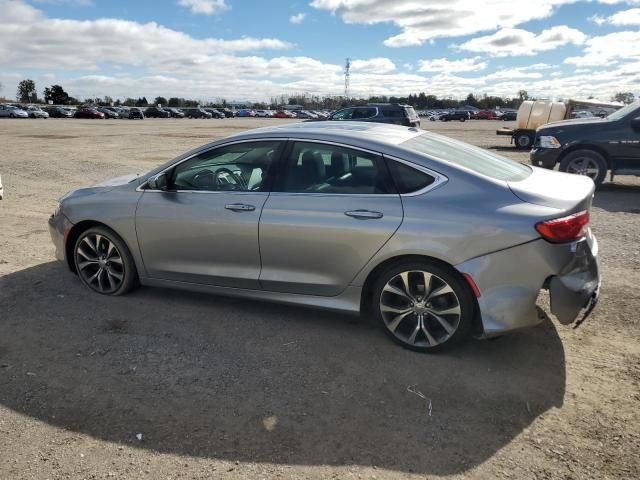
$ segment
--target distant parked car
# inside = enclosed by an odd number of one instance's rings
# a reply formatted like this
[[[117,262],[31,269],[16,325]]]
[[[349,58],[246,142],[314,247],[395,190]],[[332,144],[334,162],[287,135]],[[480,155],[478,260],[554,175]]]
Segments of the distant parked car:
[[[116,111],[108,107],[100,107],[96,110],[104,114],[105,118],[110,119],[118,119],[120,116]]]
[[[0,117],[17,118],[28,118],[29,116],[27,112],[19,108],[12,105],[0,105]]]
[[[221,119],[226,118],[226,116],[221,112],[214,108],[204,108],[204,110],[212,115],[212,118]]]
[[[471,116],[469,112],[465,110],[453,110],[455,111],[448,112],[440,116],[440,121],[448,121],[457,120],[463,122],[470,119]]]
[[[136,107],[133,107],[129,109],[128,114],[128,118],[131,119],[139,119],[144,120],[145,116],[143,112],[140,108]]]
[[[222,109],[218,109],[223,113],[224,113],[227,118],[231,118],[235,116],[233,111],[231,109],[227,108],[220,108]]]
[[[184,118],[185,116],[184,111],[183,113],[180,109],[172,107],[165,108],[170,114],[172,118]]]
[[[385,104],[372,104],[374,103],[363,106],[351,107],[336,111],[327,118],[327,121],[356,121],[382,123],[401,125],[411,127],[420,127],[420,120],[412,106],[408,105],[384,103]]]
[[[517,111],[505,111],[500,115],[499,119],[503,121],[515,121],[517,117]]]
[[[144,113],[145,117],[152,118],[170,118],[171,114],[167,111],[160,107],[151,106],[146,109]]]
[[[288,112],[280,110],[280,111],[273,113],[272,117],[275,118],[292,118],[290,114]]]
[[[45,118],[43,119],[49,118],[49,114],[40,107],[36,105],[31,105],[24,108],[30,118]]]
[[[185,116],[189,118],[201,118],[208,119],[212,118],[212,114],[208,112],[201,108],[191,108],[185,111]]]
[[[273,112],[270,110],[256,110],[256,117],[265,118],[271,117]]]
[[[73,118],[84,119],[105,119],[105,114],[99,111],[93,107],[79,107],[76,111]]]
[[[257,115],[256,114],[255,110],[251,109],[243,109],[238,112],[238,117],[254,117]]]
[[[56,106],[51,106],[49,107],[45,107],[45,111],[48,113],[51,118],[69,118],[73,117],[73,113],[66,109],[62,107]]]
[[[471,118],[474,119],[479,120],[483,119],[488,120],[495,120],[498,118],[495,112],[491,110],[481,110],[471,115]]]

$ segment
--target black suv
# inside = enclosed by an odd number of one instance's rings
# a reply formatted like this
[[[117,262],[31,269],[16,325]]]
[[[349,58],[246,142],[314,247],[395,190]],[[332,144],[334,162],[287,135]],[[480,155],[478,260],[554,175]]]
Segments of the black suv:
[[[350,107],[332,113],[326,120],[329,121],[358,121],[384,123],[394,124],[412,127],[420,127],[420,120],[413,107],[409,105],[393,104],[368,104],[364,106]]]
[[[171,107],[167,107],[166,109],[170,114],[172,118],[184,118],[185,116],[184,112],[177,108]]]
[[[454,120],[463,121],[470,120],[471,116],[469,111],[465,110],[456,110],[445,113],[439,117],[441,121],[450,121]]]
[[[611,181],[616,174],[640,176],[640,100],[602,118],[595,118],[568,120],[551,123],[538,128],[533,149],[530,154],[531,163],[536,166],[552,169],[559,163],[559,169],[564,172],[587,175],[598,185],[604,181],[607,171],[611,171]]]
[[[146,117],[151,118],[170,118],[171,114],[171,113],[167,111],[160,107],[156,107],[152,106],[146,109],[144,113]]]

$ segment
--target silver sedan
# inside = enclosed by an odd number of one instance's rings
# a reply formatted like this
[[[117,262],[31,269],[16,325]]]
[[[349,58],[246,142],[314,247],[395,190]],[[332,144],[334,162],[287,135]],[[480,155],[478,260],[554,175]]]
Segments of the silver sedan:
[[[285,125],[246,132],[197,148],[145,174],[115,179],[92,187],[76,189],[64,196],[48,223],[57,254],[87,287],[99,294],[122,295],[139,284],[184,289],[316,307],[373,316],[391,337],[407,348],[431,352],[470,336],[491,337],[541,322],[536,303],[541,290],[549,290],[552,314],[564,325],[586,317],[596,303],[600,282],[597,260],[597,243],[589,227],[589,211],[595,187],[591,179],[522,165],[476,147],[414,128],[368,123],[338,122]]]

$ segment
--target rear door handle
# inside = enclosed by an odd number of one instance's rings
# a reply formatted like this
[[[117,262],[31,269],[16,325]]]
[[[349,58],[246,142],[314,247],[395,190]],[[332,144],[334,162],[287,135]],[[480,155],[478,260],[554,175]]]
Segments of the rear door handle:
[[[255,210],[255,206],[251,205],[238,203],[233,203],[235,204],[229,204],[225,205],[225,209],[233,211],[253,211]]]
[[[343,212],[347,216],[359,219],[379,219],[383,217],[383,213],[375,211],[363,210],[354,210],[350,211]]]

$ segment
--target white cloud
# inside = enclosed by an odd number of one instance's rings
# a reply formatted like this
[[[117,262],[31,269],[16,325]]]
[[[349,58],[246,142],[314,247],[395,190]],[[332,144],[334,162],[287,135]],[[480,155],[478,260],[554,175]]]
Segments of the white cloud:
[[[225,0],[179,0],[177,4],[190,9],[192,13],[197,14],[211,15],[220,13],[229,9],[230,7],[226,4]]]
[[[640,31],[623,31],[611,33],[603,36],[592,37],[585,42],[584,55],[580,56],[567,58],[563,63],[572,64],[579,66],[609,66],[614,63],[621,61],[627,61],[640,60]]]
[[[474,38],[454,48],[501,57],[521,55],[525,56],[534,55],[542,51],[554,50],[559,47],[570,43],[580,45],[587,39],[586,35],[580,31],[564,25],[560,25],[545,29],[538,35],[522,29],[505,28],[491,35]]]
[[[618,12],[608,17],[603,17],[595,15],[589,19],[599,25],[609,24],[617,26],[625,26],[640,25],[640,8],[633,8]]]
[[[481,71],[487,68],[487,62],[481,61],[481,57],[475,57],[473,58],[466,58],[458,60],[450,60],[446,58],[442,58],[430,60],[419,60],[419,72],[434,72],[455,73]]]
[[[299,14],[292,15],[289,19],[290,23],[297,24],[298,24],[302,23],[306,16],[306,13],[297,13]]]
[[[338,15],[347,23],[371,24],[384,23],[393,23],[401,29],[400,33],[385,40],[385,46],[398,47],[420,45],[429,40],[435,38],[465,36],[479,32],[493,30],[500,28],[512,28],[520,24],[533,20],[546,18],[552,15],[556,7],[563,4],[573,3],[578,0],[538,0],[532,4],[530,0],[492,0],[479,2],[478,0],[450,0],[446,2],[406,0],[313,0],[310,6],[330,11]]]
[[[351,63],[351,72],[364,72],[381,74],[396,71],[396,66],[390,59],[378,57],[366,60],[353,60]]]

